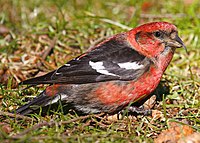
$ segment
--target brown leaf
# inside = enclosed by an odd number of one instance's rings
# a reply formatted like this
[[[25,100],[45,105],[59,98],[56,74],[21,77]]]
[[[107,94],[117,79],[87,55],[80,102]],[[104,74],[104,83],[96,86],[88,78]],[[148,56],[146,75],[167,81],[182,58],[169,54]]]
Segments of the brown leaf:
[[[155,140],[154,139],[155,143],[174,143],[178,141],[180,139],[187,137],[187,136],[192,134],[193,133],[193,129],[189,126],[188,125],[184,125],[174,122],[170,122],[170,128],[161,132],[161,133]]]
[[[9,29],[3,25],[0,25],[0,35],[4,35],[3,36],[8,34],[9,33]]]
[[[193,0],[184,0],[184,4],[188,6],[189,5],[190,5],[196,1]]]
[[[146,109],[152,109],[154,106],[156,102],[156,95],[151,96],[144,104],[143,103],[144,109],[148,110]]]
[[[192,134],[184,138],[179,139],[178,142],[179,143],[200,143],[200,133],[195,132],[195,133]]]
[[[153,3],[149,1],[145,1],[145,3],[144,1],[141,7],[142,11],[143,12],[147,12],[153,7]]]
[[[133,121],[136,120],[136,117],[131,115],[127,116],[124,116],[124,118],[122,114],[117,115],[119,114],[115,114],[113,115],[109,115],[104,117],[109,121],[113,121],[112,122],[124,119],[128,119],[127,118]]]
[[[17,80],[16,79],[13,75],[11,71],[12,70],[7,69],[6,71],[0,71],[0,83],[6,85],[8,84],[9,80],[11,80],[11,88],[15,88],[18,84]],[[15,74],[17,73],[16,71]]]
[[[152,110],[152,115],[153,119],[158,120],[156,119],[161,119],[163,122],[165,120],[164,115],[161,111],[157,110]]]
[[[9,124],[2,122],[0,122],[0,130],[6,133],[7,134],[9,134],[12,130],[12,129]]]

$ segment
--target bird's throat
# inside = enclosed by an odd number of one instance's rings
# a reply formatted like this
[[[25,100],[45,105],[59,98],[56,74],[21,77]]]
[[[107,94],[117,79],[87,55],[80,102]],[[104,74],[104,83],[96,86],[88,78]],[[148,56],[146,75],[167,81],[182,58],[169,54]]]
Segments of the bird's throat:
[[[175,48],[169,47],[165,47],[165,50],[159,55],[158,55],[156,59],[157,63],[156,64],[159,69],[164,72],[172,59],[175,51]]]

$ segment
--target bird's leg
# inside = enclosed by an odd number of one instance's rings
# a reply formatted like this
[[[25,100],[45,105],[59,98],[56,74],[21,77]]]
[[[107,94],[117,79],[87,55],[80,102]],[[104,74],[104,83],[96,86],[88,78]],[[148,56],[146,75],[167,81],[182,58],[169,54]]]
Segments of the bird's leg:
[[[124,117],[125,113],[135,114],[138,115],[142,115],[147,116],[152,114],[152,111],[149,109],[144,109],[144,106],[137,107],[135,106],[128,106],[128,107],[118,112],[117,117],[119,120],[119,116],[121,113]]]
[[[153,112],[149,109],[144,109],[144,106],[137,107],[135,106],[129,106],[128,108],[128,112],[131,113],[141,114],[145,116],[151,115],[152,113]]]

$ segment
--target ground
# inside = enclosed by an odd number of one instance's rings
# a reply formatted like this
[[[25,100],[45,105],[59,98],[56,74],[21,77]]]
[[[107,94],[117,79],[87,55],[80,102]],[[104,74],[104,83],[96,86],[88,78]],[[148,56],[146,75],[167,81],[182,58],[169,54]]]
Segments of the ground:
[[[195,133],[196,135],[200,130],[200,29],[200,2],[197,0],[181,0],[167,1],[161,0],[158,2],[154,0],[150,1],[141,0],[125,1],[118,0],[108,1],[98,1],[90,0],[86,1],[76,0],[67,1],[63,0],[51,0],[47,1],[37,0],[22,1],[18,0],[0,0],[0,57],[1,61],[0,66],[0,141],[11,142],[98,142],[162,142],[160,138],[164,139],[164,134],[166,137],[167,132],[174,134],[174,130],[184,131],[184,136]],[[73,58],[84,52],[89,48],[97,44],[107,37],[118,33],[127,31],[132,28],[139,25],[151,21],[166,21],[175,24],[178,28],[179,34],[187,47],[188,55],[184,49],[177,49],[173,59],[166,72],[159,87],[154,94],[158,97],[155,101],[154,95],[145,105],[151,107],[153,111],[153,115],[145,116],[141,115],[135,116],[126,116],[118,120],[115,116],[110,117],[99,115],[93,115],[79,116],[74,113],[62,114],[62,112],[56,112],[51,115],[42,116],[38,113],[28,117],[12,114],[10,113],[37,95],[44,89],[44,86],[32,87],[24,90],[25,86],[18,86],[19,82],[31,77],[41,75],[55,69]],[[177,140],[181,138],[177,132]],[[179,125],[184,127],[181,129],[178,128]]]

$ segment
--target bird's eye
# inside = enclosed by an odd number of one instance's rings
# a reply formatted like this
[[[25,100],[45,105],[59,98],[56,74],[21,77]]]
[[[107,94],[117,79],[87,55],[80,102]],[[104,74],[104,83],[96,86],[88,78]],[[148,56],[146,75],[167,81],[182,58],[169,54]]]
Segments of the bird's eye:
[[[158,38],[163,38],[163,33],[159,31],[155,31],[157,32],[154,32],[154,36]]]

